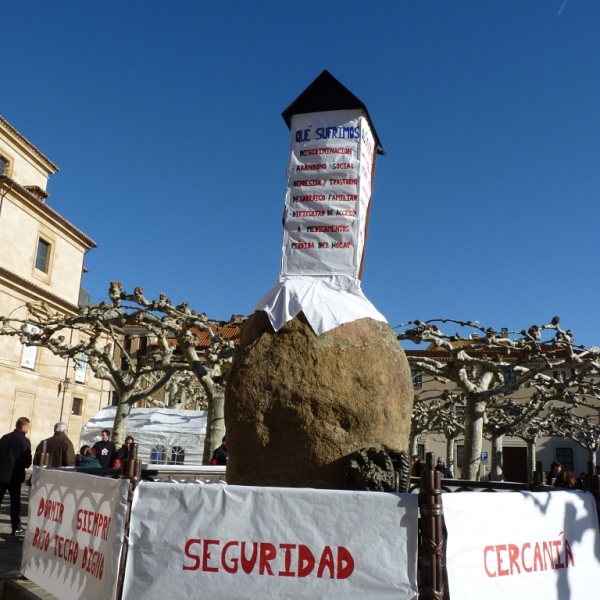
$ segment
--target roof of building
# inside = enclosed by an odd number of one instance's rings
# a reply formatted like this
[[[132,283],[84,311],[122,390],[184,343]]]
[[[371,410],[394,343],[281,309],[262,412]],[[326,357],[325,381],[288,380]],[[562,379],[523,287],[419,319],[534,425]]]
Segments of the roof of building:
[[[505,354],[497,347],[494,348],[481,348],[473,349],[465,348],[464,351],[470,356],[474,358],[502,359],[504,361],[512,361],[521,356],[522,350],[511,349],[510,354]],[[407,356],[428,358],[442,362],[451,360],[452,356],[449,352],[442,349],[431,350],[429,349],[424,350],[404,349]],[[556,359],[562,359],[567,357],[567,351],[564,349],[557,349],[549,345],[543,344],[541,348],[544,353],[548,353],[554,350]],[[542,358],[533,361],[534,362],[542,361]]]
[[[365,104],[326,70],[324,70],[282,113],[283,118],[290,129],[292,115],[350,109],[363,109],[370,124],[377,147],[382,148],[381,142]]]
[[[30,190],[22,186],[12,179],[6,176],[0,176],[0,185],[4,182],[8,183],[10,189],[14,189],[29,198],[33,199],[42,211],[46,211],[63,224],[75,232],[88,244],[90,248],[94,248],[98,246],[93,240],[55,210],[47,204],[37,195],[35,190]]]
[[[76,313],[78,309],[77,305],[71,303],[63,298],[44,288],[0,266],[0,279],[4,280],[5,284],[8,280],[18,288],[29,292],[33,292],[37,297],[36,299],[42,299],[60,306],[61,309],[66,309],[73,313]]]
[[[28,140],[7,121],[0,115],[0,125],[6,129],[22,142],[40,159],[41,159],[52,172],[56,172],[60,169],[52,161],[41,152]]]
[[[236,346],[239,345],[239,341],[241,330],[240,326],[234,325],[223,326],[213,323],[207,323],[208,327],[217,335],[226,340],[233,340]],[[197,348],[209,348],[211,343],[207,332],[196,328],[192,327],[192,332],[197,336],[198,340]],[[139,329],[143,329],[143,325],[130,324],[126,324],[123,329],[131,329],[135,328]],[[175,338],[169,338],[167,343],[172,344],[177,343]],[[152,346],[157,345],[154,342]]]

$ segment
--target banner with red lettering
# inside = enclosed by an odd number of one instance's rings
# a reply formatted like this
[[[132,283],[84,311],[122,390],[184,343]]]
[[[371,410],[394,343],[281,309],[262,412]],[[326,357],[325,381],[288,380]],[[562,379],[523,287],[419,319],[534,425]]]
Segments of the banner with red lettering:
[[[128,480],[111,479],[73,472],[34,468],[31,487],[28,524],[23,546],[22,574],[61,600],[85,600],[112,599],[116,597],[116,587],[127,509]]]
[[[281,270],[280,275],[345,275],[358,279],[366,235],[367,215],[371,197],[372,175],[375,153],[375,141],[363,110],[357,109],[293,115],[291,121],[291,146],[287,177],[288,182],[284,213],[284,234]]]
[[[417,495],[303,489],[157,483],[141,483],[137,488],[132,507],[130,537],[123,600],[164,600],[168,598],[252,599],[265,598],[305,599],[321,598],[350,600],[409,599],[417,597],[416,569],[417,555]]]
[[[531,493],[456,493],[443,495],[444,513],[448,535],[447,544],[447,565],[450,597],[465,600],[520,598],[546,600],[570,598],[578,600],[595,600],[600,592],[600,540],[595,502],[590,493],[571,491],[554,491]]]

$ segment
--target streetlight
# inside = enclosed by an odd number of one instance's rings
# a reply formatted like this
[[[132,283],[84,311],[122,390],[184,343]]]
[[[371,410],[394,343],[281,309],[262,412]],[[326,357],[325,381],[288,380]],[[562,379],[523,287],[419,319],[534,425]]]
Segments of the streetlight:
[[[66,391],[70,388],[72,383],[70,378],[66,375],[65,378],[62,382],[62,398],[60,416],[60,420],[62,423],[63,417]]]

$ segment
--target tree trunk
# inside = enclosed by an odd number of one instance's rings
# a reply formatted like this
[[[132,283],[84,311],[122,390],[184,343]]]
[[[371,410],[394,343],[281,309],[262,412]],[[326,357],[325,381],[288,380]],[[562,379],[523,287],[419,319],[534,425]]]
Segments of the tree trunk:
[[[447,437],[446,448],[446,464],[448,468],[452,471],[454,477],[458,476],[457,475],[457,471],[454,462],[454,445],[455,437]]]
[[[411,437],[410,448],[410,453],[411,457],[418,454],[418,434],[416,434]]]
[[[528,483],[533,483],[533,473],[536,469],[536,462],[537,458],[536,453],[536,444],[537,438],[527,439],[527,457],[528,479]]]
[[[492,450],[491,463],[490,480],[495,481],[504,481],[505,479],[503,472],[503,440],[504,434],[496,433],[492,433]]]
[[[594,450],[588,449],[589,459],[590,462],[591,460],[592,466],[595,469],[597,463],[596,458],[597,450]]]
[[[128,422],[132,407],[129,401],[131,395],[127,393],[119,394],[119,401],[117,407],[112,433],[111,440],[117,448],[120,448],[123,444],[125,440]]]
[[[224,388],[220,386],[215,386],[212,380],[204,382],[208,398],[207,423],[203,457],[203,464],[209,464],[213,452],[220,444],[225,432],[224,427]],[[206,379],[211,379],[207,375]]]
[[[477,480],[479,475],[480,462],[483,434],[484,415],[486,404],[485,402],[477,402],[474,398],[467,396],[465,419],[465,435],[464,454],[461,478],[469,480]]]

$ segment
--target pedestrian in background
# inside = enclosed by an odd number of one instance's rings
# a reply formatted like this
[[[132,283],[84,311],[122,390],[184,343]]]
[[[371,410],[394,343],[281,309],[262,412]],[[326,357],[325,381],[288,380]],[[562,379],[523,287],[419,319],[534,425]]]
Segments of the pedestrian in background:
[[[46,451],[48,454],[48,462],[47,466],[55,468],[59,467],[75,465],[75,453],[73,444],[67,436],[68,426],[65,422],[57,422],[54,427],[54,435],[46,439],[39,443],[36,449],[34,460],[34,465],[39,466],[41,461],[42,446],[45,441],[47,445]]]
[[[218,447],[213,453],[210,463],[210,465],[215,466],[226,466],[227,462],[228,452],[226,441],[226,437],[223,437],[221,446]]]
[[[76,457],[75,462],[75,466],[79,467],[88,468],[101,468],[101,464],[95,457],[92,450],[89,445],[85,445],[81,447],[79,454]]]
[[[560,473],[563,467],[559,462],[555,461],[551,463],[551,470],[547,473],[546,480],[546,485],[554,485],[554,481]]]
[[[112,464],[113,468],[118,468],[122,467],[123,461],[129,459],[132,446],[134,443],[134,438],[131,436],[127,436],[123,445],[116,453],[115,457]]]
[[[31,444],[26,435],[30,428],[30,420],[26,417],[22,417],[17,420],[14,431],[3,436],[0,440],[0,506],[7,490],[10,498],[10,515],[12,536],[24,534],[20,517],[21,505],[21,486],[25,479],[25,470],[32,464]]]
[[[96,451],[96,457],[102,467],[106,469],[112,467],[113,461],[117,453],[115,445],[110,439],[111,431],[105,428],[101,433],[101,441],[97,442],[93,445],[92,449]]]
[[[411,476],[417,477],[421,477],[421,472],[424,466],[419,457],[418,454],[414,454],[412,458],[413,458],[413,462],[411,470]]]
[[[558,475],[554,481],[554,486],[566,489],[576,489],[577,485],[577,481],[572,472],[566,469],[561,469]]]
[[[437,466],[436,464],[435,470],[441,473],[443,478],[448,478],[452,479],[453,475],[451,471],[445,466],[445,462],[443,458],[444,457],[438,457],[437,462]]]

